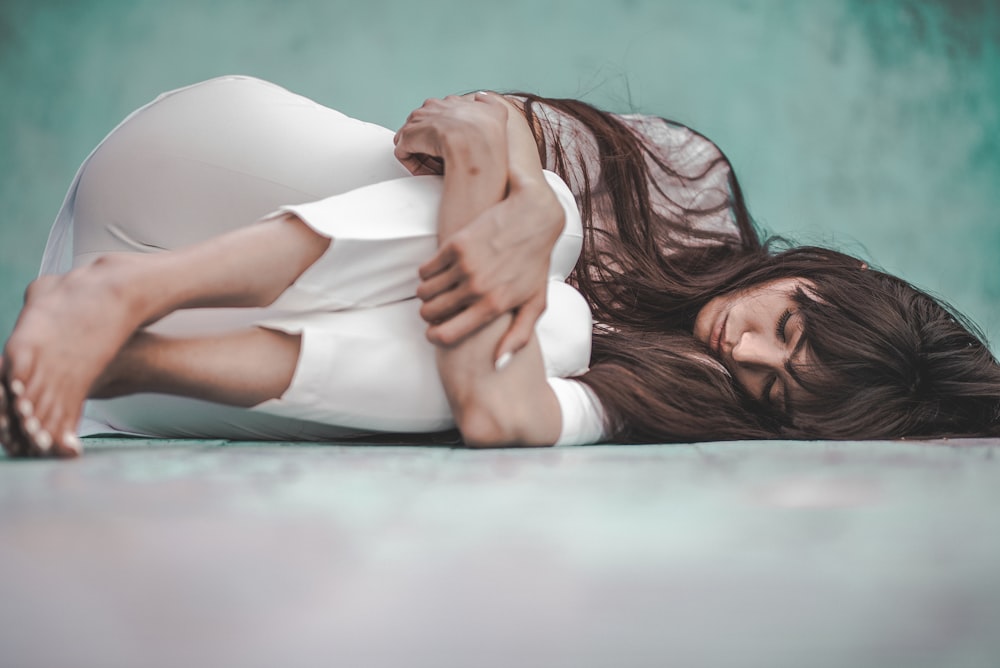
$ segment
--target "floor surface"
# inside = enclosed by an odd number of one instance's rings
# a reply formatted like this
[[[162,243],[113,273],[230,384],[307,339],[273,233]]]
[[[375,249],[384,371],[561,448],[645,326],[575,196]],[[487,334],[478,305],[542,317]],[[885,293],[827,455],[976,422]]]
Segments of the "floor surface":
[[[223,442],[108,440],[88,443],[85,457],[71,462],[0,460],[0,664],[20,668],[148,666],[608,666],[996,668],[1000,655],[1000,443],[754,443],[477,451],[431,447],[232,444]]]

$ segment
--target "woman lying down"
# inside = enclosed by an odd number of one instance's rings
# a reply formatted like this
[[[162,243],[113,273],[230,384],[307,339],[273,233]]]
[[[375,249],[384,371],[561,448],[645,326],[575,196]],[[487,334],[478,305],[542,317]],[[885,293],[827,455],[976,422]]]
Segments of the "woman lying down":
[[[779,438],[838,439],[1000,435],[1000,368],[979,334],[956,313],[905,282],[836,251],[810,247],[777,250],[758,237],[729,163],[713,143],[686,127],[656,117],[609,114],[577,101],[488,93],[426,101],[397,133],[347,117],[267,82],[245,77],[224,77],[168,93],[129,116],[98,146],[80,169],[53,229],[42,266],[0,361],[0,440],[10,456],[79,455],[82,433],[124,433],[155,437],[324,440],[382,432],[434,432],[457,427],[470,446],[533,445]]]

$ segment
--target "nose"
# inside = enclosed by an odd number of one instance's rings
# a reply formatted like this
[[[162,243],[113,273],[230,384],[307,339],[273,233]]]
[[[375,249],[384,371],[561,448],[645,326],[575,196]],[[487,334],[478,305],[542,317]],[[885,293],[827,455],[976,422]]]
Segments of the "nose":
[[[734,362],[742,366],[750,368],[761,368],[774,369],[781,368],[785,362],[782,349],[766,336],[751,332],[744,332],[731,350],[731,356]]]

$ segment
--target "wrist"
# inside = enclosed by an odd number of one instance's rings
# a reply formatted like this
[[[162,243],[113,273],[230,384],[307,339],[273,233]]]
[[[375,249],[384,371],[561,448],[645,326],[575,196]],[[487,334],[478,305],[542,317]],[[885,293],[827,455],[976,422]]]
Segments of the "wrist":
[[[538,224],[542,225],[549,233],[553,240],[559,236],[565,226],[565,211],[556,194],[548,183],[543,173],[540,171],[529,176],[520,176],[516,180],[518,193],[532,202],[532,206],[538,218]]]
[[[447,165],[475,167],[479,168],[492,164],[500,164],[506,168],[507,160],[506,138],[502,127],[482,123],[474,125],[460,125],[450,128],[441,134],[441,155]]]

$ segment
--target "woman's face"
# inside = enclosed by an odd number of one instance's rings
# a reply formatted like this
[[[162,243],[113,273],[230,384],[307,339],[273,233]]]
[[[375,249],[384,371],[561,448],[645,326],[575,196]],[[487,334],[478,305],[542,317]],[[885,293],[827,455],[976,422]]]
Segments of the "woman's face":
[[[714,298],[698,312],[694,328],[694,336],[708,347],[723,363],[732,375],[749,394],[777,411],[788,414],[797,399],[804,398],[806,393],[789,371],[789,367],[800,368],[808,364],[802,320],[793,296],[799,288],[809,294],[813,286],[805,279],[787,277]]]

